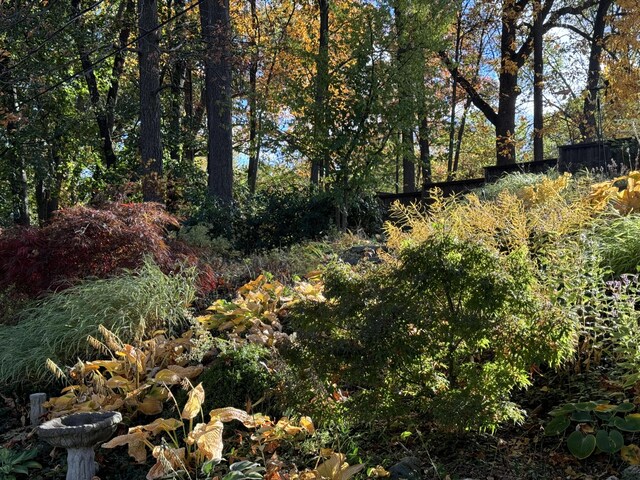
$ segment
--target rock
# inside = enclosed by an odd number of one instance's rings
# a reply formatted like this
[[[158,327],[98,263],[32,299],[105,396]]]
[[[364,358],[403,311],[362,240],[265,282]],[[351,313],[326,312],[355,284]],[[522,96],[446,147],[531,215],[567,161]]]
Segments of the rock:
[[[623,471],[621,476],[621,480],[640,480],[640,466],[636,465],[633,465],[628,467]]]
[[[351,265],[355,265],[364,260],[379,264],[381,261],[378,255],[378,250],[386,251],[386,247],[383,245],[371,245],[369,246],[354,246],[343,252],[340,256],[341,260]]]
[[[395,480],[418,480],[422,478],[421,469],[421,463],[419,459],[415,457],[404,457],[401,461],[389,468],[390,479]]]

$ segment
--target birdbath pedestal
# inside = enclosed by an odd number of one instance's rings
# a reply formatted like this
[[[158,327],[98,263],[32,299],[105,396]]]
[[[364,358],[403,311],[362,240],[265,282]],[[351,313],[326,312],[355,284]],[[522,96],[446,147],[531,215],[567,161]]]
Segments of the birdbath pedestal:
[[[76,413],[48,421],[37,428],[39,437],[55,447],[61,447],[67,449],[68,466],[66,480],[91,480],[95,475],[96,471],[94,446],[108,440],[114,432],[118,424],[123,419],[119,412],[93,412],[91,413]]]

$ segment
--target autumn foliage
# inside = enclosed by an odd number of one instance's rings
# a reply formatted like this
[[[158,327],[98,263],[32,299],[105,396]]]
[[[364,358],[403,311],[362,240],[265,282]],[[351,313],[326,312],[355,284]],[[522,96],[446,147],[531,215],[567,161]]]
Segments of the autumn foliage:
[[[0,289],[12,285],[16,293],[34,296],[51,289],[57,290],[70,285],[78,279],[90,277],[105,278],[126,269],[132,269],[140,266],[145,256],[150,256],[162,269],[172,269],[179,260],[193,260],[194,258],[184,246],[172,243],[167,239],[166,228],[179,225],[176,218],[166,212],[161,205],[151,203],[137,204],[122,204],[112,203],[100,208],[81,206],[60,210],[48,224],[41,228],[28,228],[5,230],[0,233]]]

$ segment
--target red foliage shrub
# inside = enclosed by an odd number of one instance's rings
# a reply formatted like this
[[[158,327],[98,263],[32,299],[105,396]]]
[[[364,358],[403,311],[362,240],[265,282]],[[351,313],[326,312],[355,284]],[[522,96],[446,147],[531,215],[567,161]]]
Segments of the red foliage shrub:
[[[62,210],[56,213],[51,222],[42,228],[8,229],[0,232],[0,289],[13,285],[16,292],[33,296],[50,289],[64,288],[80,278],[110,276],[125,268],[135,268],[140,265],[145,255],[150,255],[163,269],[171,269],[177,261],[187,259],[188,255],[174,253],[166,240],[166,227],[179,225],[177,220],[159,205],[151,203],[135,204],[117,204],[113,203],[99,209],[80,206]]]

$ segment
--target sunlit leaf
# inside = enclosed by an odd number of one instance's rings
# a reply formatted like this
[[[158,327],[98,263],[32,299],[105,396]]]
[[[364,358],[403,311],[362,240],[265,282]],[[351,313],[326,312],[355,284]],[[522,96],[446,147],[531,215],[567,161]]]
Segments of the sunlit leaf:
[[[186,419],[192,419],[196,417],[201,410],[205,399],[205,394],[202,382],[195,387],[190,390],[188,394],[188,399],[182,412],[181,418]]]

